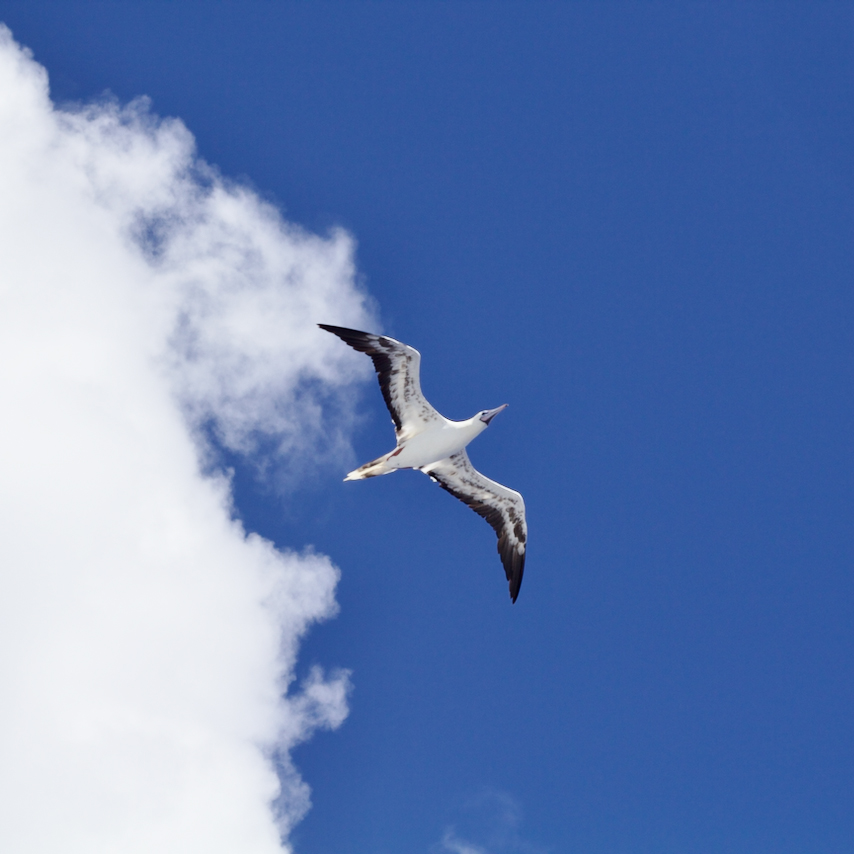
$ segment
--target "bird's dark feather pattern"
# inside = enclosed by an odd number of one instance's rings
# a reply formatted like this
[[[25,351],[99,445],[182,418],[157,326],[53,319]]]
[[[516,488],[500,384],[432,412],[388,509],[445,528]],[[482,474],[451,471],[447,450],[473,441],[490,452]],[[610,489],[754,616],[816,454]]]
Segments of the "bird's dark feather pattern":
[[[498,549],[509,585],[509,590],[512,601],[516,601],[524,573],[527,533],[524,503],[521,494],[485,477],[472,466],[466,451],[462,450],[448,459],[426,466],[422,470],[444,489],[467,505],[490,524],[498,536]]]
[[[353,348],[370,356],[374,365],[384,399],[393,421],[398,439],[410,432],[417,432],[430,422],[437,420],[440,416],[424,398],[420,386],[420,353],[415,349],[392,338],[325,324],[318,324],[319,327],[336,335]],[[410,405],[414,402],[418,404],[417,410]]]

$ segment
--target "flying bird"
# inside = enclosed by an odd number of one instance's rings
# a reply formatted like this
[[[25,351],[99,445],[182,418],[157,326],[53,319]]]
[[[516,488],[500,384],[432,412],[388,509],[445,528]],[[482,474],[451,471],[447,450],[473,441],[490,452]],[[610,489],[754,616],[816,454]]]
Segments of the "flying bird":
[[[527,533],[524,502],[521,494],[485,477],[472,466],[465,448],[508,404],[482,411],[464,421],[452,421],[439,414],[423,396],[420,385],[420,353],[415,349],[390,337],[324,324],[317,324],[323,329],[336,335],[353,348],[370,356],[377,372],[381,390],[395,427],[397,443],[394,450],[350,472],[344,481],[358,480],[391,473],[400,469],[416,469],[423,472],[444,489],[469,506],[492,526],[498,537],[498,549],[509,585],[511,601],[516,602],[524,570]]]

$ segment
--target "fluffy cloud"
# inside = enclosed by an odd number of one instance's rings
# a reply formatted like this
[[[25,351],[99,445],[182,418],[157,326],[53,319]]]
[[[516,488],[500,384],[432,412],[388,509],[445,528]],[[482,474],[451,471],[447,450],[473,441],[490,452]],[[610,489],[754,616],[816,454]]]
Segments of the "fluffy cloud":
[[[347,437],[324,430],[321,413],[334,409],[345,424],[349,391],[367,368],[313,325],[317,319],[357,326],[371,323],[365,297],[354,284],[351,240],[342,232],[323,238],[303,232],[250,192],[223,179],[196,156],[192,137],[180,122],[158,120],[144,102],[60,110],[50,104],[46,72],[1,29],[0,36],[0,388],[2,392],[0,587],[0,846],[5,851],[74,854],[195,851],[258,854],[282,851],[280,840],[308,808],[308,790],[287,758],[289,749],[319,727],[336,727],[346,715],[347,674],[313,671],[302,687],[291,684],[299,640],[312,623],[334,615],[337,569],[322,554],[281,552],[233,519],[229,480],[212,466],[211,443],[270,461],[292,477],[292,461],[340,451]]]

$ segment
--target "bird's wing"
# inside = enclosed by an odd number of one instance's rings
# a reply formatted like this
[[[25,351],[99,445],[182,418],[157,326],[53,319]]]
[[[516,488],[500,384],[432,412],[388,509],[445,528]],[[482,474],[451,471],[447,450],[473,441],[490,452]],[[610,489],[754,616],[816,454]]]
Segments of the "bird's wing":
[[[509,590],[512,601],[516,601],[522,580],[525,562],[527,531],[524,501],[521,494],[485,477],[472,466],[465,448],[450,457],[425,466],[421,469],[444,489],[469,506],[492,526],[498,537],[498,549],[509,585]]]
[[[420,388],[420,354],[417,350],[390,337],[324,324],[317,324],[323,329],[336,335],[353,348],[370,356],[378,376],[380,387],[393,421],[398,439],[409,438],[423,431],[429,425],[445,419],[425,400]]]

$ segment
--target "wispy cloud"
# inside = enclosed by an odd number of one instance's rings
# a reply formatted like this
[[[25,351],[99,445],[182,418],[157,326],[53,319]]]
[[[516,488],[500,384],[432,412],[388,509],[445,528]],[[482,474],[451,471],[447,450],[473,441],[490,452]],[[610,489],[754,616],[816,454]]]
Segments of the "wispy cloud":
[[[459,810],[459,820],[453,825],[446,827],[440,843],[434,847],[435,854],[547,854],[546,850],[525,840],[521,834],[522,812],[518,801],[507,793],[491,789],[487,789],[463,802]]]
[[[453,828],[446,828],[442,840],[442,850],[454,854],[486,854],[485,849],[459,838]]]
[[[57,110],[49,100],[46,73],[4,28],[0,32],[0,383],[2,391],[0,586],[0,848],[22,854],[107,852],[273,852],[308,807],[308,789],[290,763],[288,751],[318,728],[338,726],[346,715],[347,675],[313,670],[302,686],[292,685],[298,643],[310,624],[334,615],[337,570],[324,555],[280,551],[233,519],[229,481],[212,467],[208,438],[238,453],[269,451],[268,462],[341,452],[347,437],[324,427],[323,408],[347,409],[348,390],[367,368],[314,326],[315,320],[369,325],[366,299],[353,282],[352,240],[342,231],[324,238],[301,231],[246,189],[228,183],[196,156],[192,136],[180,122],[158,120],[144,101]]]

